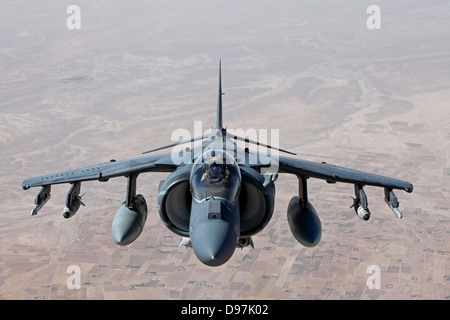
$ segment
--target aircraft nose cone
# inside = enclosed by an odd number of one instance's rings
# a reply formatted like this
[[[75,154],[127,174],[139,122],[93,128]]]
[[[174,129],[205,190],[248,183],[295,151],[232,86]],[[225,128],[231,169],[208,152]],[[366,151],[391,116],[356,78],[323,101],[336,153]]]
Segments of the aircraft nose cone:
[[[202,222],[196,226],[195,230],[191,235],[191,241],[194,252],[199,260],[203,263],[209,266],[220,266],[229,260],[233,254],[237,243],[237,236],[232,225],[225,221],[219,219],[215,219]]]

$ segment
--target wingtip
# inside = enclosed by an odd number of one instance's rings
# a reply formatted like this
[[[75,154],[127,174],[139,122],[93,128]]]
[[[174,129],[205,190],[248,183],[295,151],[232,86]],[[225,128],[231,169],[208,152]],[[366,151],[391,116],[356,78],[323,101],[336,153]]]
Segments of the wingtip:
[[[406,188],[405,189],[406,192],[408,193],[412,193],[414,188],[412,184],[409,184],[411,185]]]

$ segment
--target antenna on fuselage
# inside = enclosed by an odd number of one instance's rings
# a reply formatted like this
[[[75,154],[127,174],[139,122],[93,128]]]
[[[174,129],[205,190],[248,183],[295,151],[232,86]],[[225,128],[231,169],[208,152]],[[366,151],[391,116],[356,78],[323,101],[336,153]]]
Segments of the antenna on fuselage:
[[[219,60],[219,76],[218,93],[217,110],[216,129],[220,130],[221,131],[223,130],[222,105],[222,94],[223,96],[221,81],[221,60]]]

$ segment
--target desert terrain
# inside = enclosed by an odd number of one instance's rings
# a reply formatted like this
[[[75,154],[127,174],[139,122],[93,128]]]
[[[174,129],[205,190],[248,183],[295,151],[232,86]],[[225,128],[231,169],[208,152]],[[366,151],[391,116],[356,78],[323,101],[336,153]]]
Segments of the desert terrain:
[[[376,1],[381,11],[381,29],[370,30],[367,25],[369,1],[245,1],[126,1],[75,1],[80,9],[80,30],[67,28],[67,2],[45,0],[37,2],[3,1],[0,12],[0,263],[0,299],[370,299],[450,299],[450,41],[450,3],[446,1]],[[255,248],[238,249],[225,265],[213,269],[200,263],[191,249],[179,248],[180,237],[168,230],[159,218],[156,203],[158,185],[167,173],[141,174],[138,180],[138,190],[147,200],[149,215],[141,236],[131,245],[119,248],[111,238],[111,222],[126,194],[126,178],[111,179],[108,183],[85,182],[81,186],[85,206],[71,219],[61,217],[69,185],[53,186],[51,199],[36,216],[29,216],[39,187],[23,191],[20,184],[27,178],[103,162],[142,156],[141,152],[171,143],[171,133],[178,128],[194,129],[194,121],[201,121],[205,130],[215,124],[219,58],[222,62],[224,125],[231,128],[279,129],[280,147],[296,153],[302,159],[328,163],[411,181],[414,193],[396,192],[404,218],[398,220],[384,202],[383,188],[366,187],[372,219],[363,222],[350,207],[353,185],[308,179],[309,194],[323,224],[322,241],[314,248],[302,247],[291,234],[286,217],[287,202],[297,193],[297,177],[281,174],[276,184],[276,203],[272,220],[262,232],[253,237]],[[67,287],[68,266],[79,266],[81,283],[78,290]],[[380,268],[380,288],[367,288],[368,268],[374,265]]]

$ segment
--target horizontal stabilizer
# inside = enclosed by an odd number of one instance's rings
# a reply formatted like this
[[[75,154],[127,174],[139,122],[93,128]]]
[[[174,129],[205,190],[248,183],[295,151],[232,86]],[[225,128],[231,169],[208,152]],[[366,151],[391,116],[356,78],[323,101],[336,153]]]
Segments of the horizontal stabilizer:
[[[199,140],[209,137],[210,136],[205,136],[204,135],[190,139],[185,140],[177,142],[161,147],[147,151],[146,151],[141,154],[145,154],[169,148],[173,147],[177,145],[183,144]]]
[[[258,145],[259,146],[268,147],[266,148],[272,149],[286,153],[293,155],[295,155],[297,154],[286,150],[275,147],[256,141],[251,140],[247,138],[240,137],[235,135],[234,134],[231,138],[233,139],[242,141]]]

